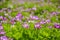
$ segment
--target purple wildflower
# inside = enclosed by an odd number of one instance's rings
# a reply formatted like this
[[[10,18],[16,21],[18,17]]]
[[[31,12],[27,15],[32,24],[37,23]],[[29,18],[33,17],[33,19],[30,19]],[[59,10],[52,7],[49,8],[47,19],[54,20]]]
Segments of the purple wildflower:
[[[56,15],[58,13],[56,12],[52,12],[52,15]]]
[[[5,17],[3,17],[4,22],[6,20],[8,19]]]
[[[12,19],[11,19],[10,23],[13,24],[15,24],[15,20],[17,19],[14,18]]]
[[[23,26],[25,28],[29,28],[29,25],[26,23],[24,23]]]
[[[46,22],[45,21],[41,21],[40,24],[45,24]]]
[[[55,29],[56,28],[60,28],[60,25],[58,24],[54,24]]]
[[[2,16],[0,16],[0,19],[3,20],[7,20],[7,18]]]
[[[0,24],[0,34],[5,34],[4,30],[3,32],[3,27],[1,23]]]
[[[17,16],[19,17],[23,15],[20,13],[19,12],[16,16]]]
[[[41,27],[40,24],[41,23],[37,23],[34,25],[36,26],[34,27],[39,29]]]
[[[50,23],[50,19],[48,19],[44,22],[49,23]]]
[[[1,31],[0,34],[5,34],[5,32],[3,31]]]
[[[36,7],[33,7],[32,10],[36,10]]]
[[[15,18],[17,19],[15,20],[19,20],[18,21],[22,19],[23,17],[21,13],[18,13]]]
[[[39,20],[38,16],[31,16],[29,17],[33,20]]]
[[[0,30],[4,29],[2,28],[4,27],[0,26]]]
[[[1,36],[1,38],[0,36],[1,40],[7,40],[9,39],[5,36]]]
[[[0,16],[0,19],[3,19],[3,16]]]

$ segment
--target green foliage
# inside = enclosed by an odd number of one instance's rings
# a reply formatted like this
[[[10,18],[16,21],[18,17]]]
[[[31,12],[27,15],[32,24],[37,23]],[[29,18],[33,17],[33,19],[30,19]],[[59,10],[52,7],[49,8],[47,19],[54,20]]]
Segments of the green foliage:
[[[13,12],[12,11],[10,15],[13,17],[15,17],[16,16],[18,12],[16,11]]]
[[[5,2],[2,2],[2,4],[0,5],[0,9],[2,9],[2,8],[7,8],[8,7],[8,4],[10,0],[5,0]],[[4,0],[3,0],[4,1]]]
[[[51,19],[51,21],[52,23],[51,23],[49,25],[47,24],[42,25],[42,28],[39,29],[36,29],[34,28],[34,23],[31,22],[27,24],[29,24],[29,29],[23,28],[22,24],[23,25],[22,23],[17,21],[15,25],[12,25],[8,23],[7,24],[3,24],[4,30],[6,32],[6,36],[10,37],[10,38],[13,38],[13,40],[60,40],[60,29],[57,29],[52,27],[52,28],[48,28],[48,26],[53,26],[53,22],[59,22],[60,23],[60,14],[59,15],[57,15],[58,18],[56,19],[56,16],[54,16],[48,19]],[[46,13],[52,12],[58,10],[57,8],[56,5],[52,4],[52,5],[44,5],[44,6],[40,6],[40,4],[38,5],[33,3],[25,3],[20,5],[18,4],[18,5],[13,5],[13,8],[12,9],[18,8],[17,7],[20,7],[23,6],[26,9],[26,8],[33,8],[35,5],[37,9],[36,11],[34,11],[34,15],[36,15],[40,17],[42,16],[42,18],[46,18],[48,14]],[[1,5],[0,8],[10,8],[7,6],[12,3],[11,2],[6,2]],[[29,17],[30,14],[29,12],[21,12],[24,17]],[[12,17],[15,17],[18,12],[16,11],[12,11],[11,14],[10,14]],[[0,17],[1,15],[4,16],[4,13],[2,12],[2,13],[0,13]],[[25,22],[26,18],[22,19],[23,22]],[[51,1],[54,2],[54,0]],[[47,11],[45,12],[45,11]],[[57,19],[59,19],[57,20]],[[8,0],[7,0],[8,1]],[[55,1],[56,2],[56,1]],[[60,11],[60,10],[59,11]],[[39,21],[40,21],[40,20]],[[36,22],[36,21],[35,22]]]
[[[31,14],[28,12],[22,12],[23,17],[24,16],[28,16],[27,17]]]
[[[34,3],[25,3],[22,5],[26,8],[30,8],[34,7]]]
[[[14,24],[14,28],[13,26],[12,28],[10,24],[6,25],[8,24],[4,24],[4,30],[6,31],[6,35],[14,39],[15,40],[26,40],[24,39],[29,40],[57,40],[58,39],[60,40],[60,39],[59,39],[60,35],[59,36],[60,32],[59,33],[60,30],[58,29],[52,28],[50,29],[45,27],[43,28],[37,29],[33,29],[33,27],[34,27],[32,23],[30,23],[30,27],[32,27],[28,29],[22,28],[21,23],[17,22],[15,26]],[[57,34],[58,34],[58,35],[57,36]]]

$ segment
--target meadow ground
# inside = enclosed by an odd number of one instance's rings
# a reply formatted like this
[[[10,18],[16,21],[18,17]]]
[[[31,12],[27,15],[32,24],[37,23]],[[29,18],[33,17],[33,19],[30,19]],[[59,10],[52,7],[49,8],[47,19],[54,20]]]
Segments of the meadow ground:
[[[29,1],[25,0],[26,1],[16,0],[4,0],[6,1],[0,0],[0,40],[60,40],[60,1],[56,0],[49,0],[51,1],[47,0],[40,0],[36,1],[38,0],[33,1]]]

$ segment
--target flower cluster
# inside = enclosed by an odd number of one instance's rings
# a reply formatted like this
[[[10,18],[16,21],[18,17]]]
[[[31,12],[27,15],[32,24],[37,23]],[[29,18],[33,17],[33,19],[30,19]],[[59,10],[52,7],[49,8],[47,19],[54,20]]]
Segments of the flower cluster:
[[[31,15],[29,16],[31,17],[26,18],[26,21],[28,21],[27,24],[23,22],[22,20],[24,19],[24,15],[23,17],[22,13],[18,13],[13,19],[13,16],[10,20],[10,23],[13,25],[18,21],[23,23],[23,25],[25,28],[29,28],[29,24],[28,24],[30,21],[34,21],[35,22],[34,25],[35,23],[35,28],[41,28],[40,24],[41,25],[42,24],[46,24],[51,23],[51,19],[47,18],[49,19],[40,19],[40,17],[36,16],[33,15],[35,14]],[[7,21],[8,19],[8,18],[1,16],[0,15],[0,19],[3,23],[3,21]],[[53,15],[56,15],[56,12],[52,12]],[[53,27],[58,28],[56,26]],[[36,21],[40,20],[39,21],[39,22]]]
[[[5,32],[2,25],[1,24],[0,22],[0,33],[1,37],[0,35],[0,40],[7,40],[9,39],[5,36]]]
[[[49,40],[52,40],[57,37],[56,36],[54,32],[54,38],[52,38],[53,37],[53,34],[51,35],[52,31],[54,31],[55,32],[55,29],[58,29],[59,30],[60,29],[60,13],[54,9],[56,9],[55,6],[52,5],[51,7],[51,4],[48,3],[47,5],[44,3],[41,4],[41,3],[36,3],[35,5],[34,3],[26,3],[21,5],[21,7],[19,3],[18,5],[15,6],[16,5],[10,4],[10,5],[8,5],[8,8],[3,8],[0,10],[0,40],[9,40],[9,36],[14,39],[13,40],[17,39],[16,40],[21,40],[21,39],[24,40],[23,38],[25,38],[26,40],[30,40],[33,39],[33,40],[35,39],[35,40],[40,40],[40,37],[41,39],[48,40],[49,39]],[[38,35],[41,35],[38,37]],[[52,31],[50,29],[52,29]],[[50,37],[50,35],[52,36]],[[40,5],[42,5],[40,6]],[[15,8],[15,7],[17,7]],[[57,8],[57,9],[59,9]],[[10,26],[10,25],[12,25]],[[22,28],[24,28],[22,29]],[[49,29],[49,28],[51,28]],[[26,30],[26,29],[28,29]],[[49,32],[49,31],[51,31]],[[58,31],[60,33],[60,32]],[[23,38],[22,37],[23,36]],[[27,39],[26,38],[27,37]],[[30,38],[28,39],[28,38]],[[16,4],[16,3],[15,3]],[[38,4],[38,5],[37,4]],[[20,6],[20,7],[19,6]],[[60,11],[60,10],[59,10]],[[40,31],[41,30],[41,31]],[[57,31],[57,30],[56,30]],[[25,36],[25,37],[24,37]],[[36,37],[35,36],[36,36]],[[60,37],[60,36],[59,36]],[[34,37],[35,37],[35,38]],[[47,39],[46,39],[47,38]],[[58,38],[57,39],[58,39]]]
[[[60,28],[60,25],[58,24],[54,24],[55,29],[56,28]]]

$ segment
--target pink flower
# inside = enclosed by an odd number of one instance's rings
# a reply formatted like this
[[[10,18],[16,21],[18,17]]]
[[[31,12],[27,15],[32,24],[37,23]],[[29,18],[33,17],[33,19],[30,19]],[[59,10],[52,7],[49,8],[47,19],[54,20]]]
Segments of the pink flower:
[[[38,16],[31,16],[29,17],[33,20],[39,20]]]
[[[24,23],[23,26],[25,28],[29,28],[29,25],[26,23]]]
[[[52,12],[52,16],[53,15],[59,14],[56,12]]]
[[[4,31],[0,31],[0,34],[5,34],[5,32]]]
[[[1,40],[7,40],[9,39],[5,36],[1,36],[1,38],[0,36]]]
[[[13,24],[15,24],[15,20],[17,19],[14,18],[12,19],[11,19],[10,23]]]
[[[40,23],[36,23],[35,26],[35,28],[40,28],[40,26],[41,28]]]
[[[58,24],[54,24],[55,29],[56,28],[60,28],[60,25]]]
[[[4,29],[2,28],[4,27],[0,26],[0,30]]]
[[[50,23],[50,19],[48,19],[44,22],[49,23]]]
[[[17,19],[15,20],[19,20],[18,21],[22,19],[23,17],[21,13],[18,13],[15,18]]]
[[[0,16],[0,19],[5,21],[6,19],[7,21],[7,18],[2,16]]]
[[[32,10],[36,10],[36,7],[33,7]]]
[[[5,17],[3,17],[3,20],[6,21],[8,19]]]
[[[22,15],[23,14],[19,13],[15,16],[21,17]]]
[[[0,16],[0,19],[3,19],[3,16]]]
[[[46,22],[45,21],[41,21],[40,24],[45,24]]]

